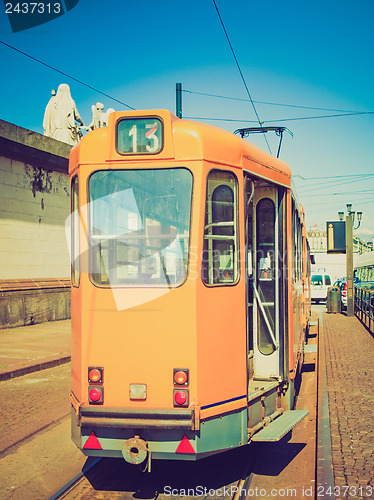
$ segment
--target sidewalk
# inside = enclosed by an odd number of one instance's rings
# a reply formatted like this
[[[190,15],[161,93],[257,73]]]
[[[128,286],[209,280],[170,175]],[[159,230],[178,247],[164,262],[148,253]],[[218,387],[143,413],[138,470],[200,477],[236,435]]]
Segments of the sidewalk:
[[[71,323],[69,319],[60,321],[0,330],[0,381],[9,379],[69,362],[71,358]]]
[[[373,498],[374,493],[374,338],[356,317],[348,317],[342,314],[331,314],[323,313],[323,343],[325,349],[331,437],[332,459],[335,487],[335,499],[360,498]]]

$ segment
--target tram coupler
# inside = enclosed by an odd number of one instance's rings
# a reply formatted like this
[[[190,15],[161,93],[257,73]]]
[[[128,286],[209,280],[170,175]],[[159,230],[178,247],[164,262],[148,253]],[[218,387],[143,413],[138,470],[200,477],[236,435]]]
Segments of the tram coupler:
[[[148,444],[138,436],[134,436],[133,438],[126,440],[121,449],[122,454],[125,461],[131,464],[140,464],[144,462],[148,458],[146,468],[150,473],[151,465],[150,456],[150,452],[148,448]]]

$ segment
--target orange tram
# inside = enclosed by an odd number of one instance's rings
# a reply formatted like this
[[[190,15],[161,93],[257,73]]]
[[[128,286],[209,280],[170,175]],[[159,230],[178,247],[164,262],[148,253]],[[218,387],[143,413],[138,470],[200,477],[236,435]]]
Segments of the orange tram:
[[[291,189],[291,173],[288,165],[237,136],[218,128],[178,118],[166,110],[112,112],[107,127],[89,132],[70,154],[72,243],[72,382],[70,398],[72,406],[72,439],[86,456],[122,457],[130,463],[150,463],[150,459],[194,460],[256,441],[277,441],[304,417],[307,412],[293,409],[296,376],[301,366],[309,316],[309,258],[303,211]]]

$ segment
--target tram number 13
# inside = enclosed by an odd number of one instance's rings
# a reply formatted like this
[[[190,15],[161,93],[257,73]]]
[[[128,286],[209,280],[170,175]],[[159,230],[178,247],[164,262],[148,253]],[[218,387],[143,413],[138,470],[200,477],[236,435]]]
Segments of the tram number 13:
[[[153,144],[148,143],[145,147],[149,153],[154,153],[159,150],[159,138],[155,134],[159,125],[156,123],[152,124],[145,124],[146,129],[150,129],[145,133],[145,139],[153,141]],[[138,152],[138,128],[135,123],[129,132],[129,136],[132,137],[133,153]]]
[[[128,155],[139,154],[155,154],[160,152],[163,147],[163,124],[161,120],[155,117],[150,117],[148,118],[128,118],[120,120],[117,124],[117,141],[118,153]]]

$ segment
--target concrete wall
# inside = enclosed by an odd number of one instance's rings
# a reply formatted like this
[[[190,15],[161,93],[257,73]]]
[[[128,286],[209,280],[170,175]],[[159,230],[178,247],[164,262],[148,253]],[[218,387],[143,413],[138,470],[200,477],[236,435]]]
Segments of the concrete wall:
[[[69,180],[67,175],[57,172],[53,172],[16,160],[0,157],[0,279],[66,277],[70,275],[70,267],[64,228],[65,221],[69,214]]]
[[[0,293],[0,327],[31,323],[55,319],[65,319],[70,316],[70,297],[66,281],[70,276],[70,264],[65,235],[65,221],[69,214],[70,204],[68,166],[68,158],[71,147],[64,143],[0,120]],[[41,280],[62,278],[63,282],[55,281],[54,287],[40,285]],[[7,286],[7,282],[12,283],[11,290]],[[18,288],[16,280],[20,280]]]
[[[0,312],[1,328],[8,328],[70,318],[71,314],[70,297],[70,280],[55,280],[51,279],[46,281],[38,280],[15,280],[0,282]]]

